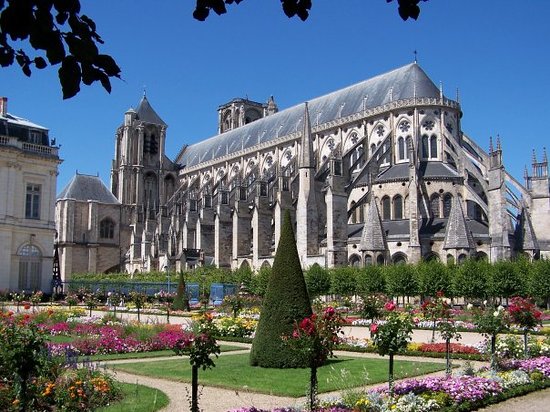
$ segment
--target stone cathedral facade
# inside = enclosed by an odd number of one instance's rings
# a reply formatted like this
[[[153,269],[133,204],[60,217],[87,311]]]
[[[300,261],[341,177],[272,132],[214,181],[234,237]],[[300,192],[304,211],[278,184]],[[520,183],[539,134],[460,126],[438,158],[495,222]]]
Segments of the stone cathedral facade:
[[[218,108],[218,135],[183,147],[172,161],[164,154],[168,128],[144,95],[136,110],[125,112],[123,124],[117,129],[111,175],[111,191],[119,203],[119,220],[113,216],[121,252],[112,265],[121,265],[127,272],[178,269],[194,264],[208,264],[235,269],[247,266],[255,269],[272,264],[285,209],[290,211],[294,221],[297,245],[304,269],[316,263],[324,267],[415,262],[425,259],[458,262],[467,258],[509,259],[521,253],[532,259],[550,255],[550,201],[547,153],[538,160],[534,154],[532,173],[526,172],[523,185],[505,170],[500,139],[491,142],[488,154],[461,129],[462,110],[458,101],[447,98],[416,62],[281,111],[272,97],[264,104],[237,98]]]

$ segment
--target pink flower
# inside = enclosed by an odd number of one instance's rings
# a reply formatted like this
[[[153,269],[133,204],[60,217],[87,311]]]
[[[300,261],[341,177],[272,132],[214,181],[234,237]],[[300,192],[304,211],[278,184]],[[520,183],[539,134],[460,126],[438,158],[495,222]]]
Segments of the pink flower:
[[[390,312],[396,309],[396,304],[392,301],[388,301],[384,306],[385,310],[390,311]]]
[[[315,330],[315,328],[314,319],[309,318],[304,318],[300,323],[299,325],[300,329],[304,331],[306,334],[310,336],[314,334]],[[313,318],[313,314],[312,317]]]
[[[378,330],[378,324],[374,323],[373,322],[370,326],[370,331],[372,334],[376,334]]]

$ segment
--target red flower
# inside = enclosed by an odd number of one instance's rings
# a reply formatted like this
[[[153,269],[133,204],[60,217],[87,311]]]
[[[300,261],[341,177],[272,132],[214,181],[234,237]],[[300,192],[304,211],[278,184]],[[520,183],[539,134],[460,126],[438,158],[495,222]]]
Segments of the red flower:
[[[373,334],[377,333],[378,329],[378,324],[374,323],[373,322],[370,326],[370,332]]]
[[[390,312],[396,309],[396,304],[392,301],[388,301],[384,306],[385,310],[390,311]]]
[[[31,308],[30,304],[26,303],[24,306],[25,311],[26,310],[29,310]]]
[[[305,318],[301,321],[299,325],[300,329],[304,331],[306,334],[310,336],[314,334],[315,330],[315,326],[313,316],[312,314],[311,318]]]
[[[442,298],[444,296],[444,292],[442,291],[438,291],[436,294],[436,295],[438,298]]]
[[[330,306],[325,309],[324,314],[325,318],[330,318],[334,316],[335,312],[334,308]]]

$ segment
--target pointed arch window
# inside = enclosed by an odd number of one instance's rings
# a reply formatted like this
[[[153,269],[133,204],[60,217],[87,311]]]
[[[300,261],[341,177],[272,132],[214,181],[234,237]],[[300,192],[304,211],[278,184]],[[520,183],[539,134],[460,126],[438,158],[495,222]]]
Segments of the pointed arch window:
[[[405,141],[403,137],[399,137],[398,140],[398,159],[400,160],[404,160],[405,158]]]
[[[430,138],[430,158],[437,158],[438,156],[438,150],[437,137],[436,135],[432,135]]]
[[[440,196],[437,194],[433,194],[430,199],[430,206],[431,216],[434,218],[439,218],[440,216]]]
[[[450,214],[451,209],[452,201],[453,196],[450,194],[448,193],[444,195],[443,200],[443,216],[444,218],[448,218]]]
[[[354,209],[356,204],[356,202],[354,201],[352,201],[350,207],[351,211],[352,209],[351,218],[351,222],[349,223],[353,224],[357,223],[356,218],[356,210]]]
[[[423,135],[422,138],[422,157],[425,158],[429,158],[429,138],[427,135]]]
[[[375,153],[376,149],[376,145],[374,143],[370,145],[370,148],[371,156]]]
[[[390,220],[391,218],[391,202],[389,196],[384,196],[382,199],[382,215],[383,220]]]
[[[400,195],[396,195],[393,199],[393,218],[394,220],[403,219],[403,197]]]
[[[364,209],[363,204],[362,204],[357,207],[357,222],[359,223],[363,223],[364,221]]]
[[[100,238],[105,239],[113,239],[114,237],[114,232],[115,224],[113,220],[109,218],[104,218],[100,223]]]

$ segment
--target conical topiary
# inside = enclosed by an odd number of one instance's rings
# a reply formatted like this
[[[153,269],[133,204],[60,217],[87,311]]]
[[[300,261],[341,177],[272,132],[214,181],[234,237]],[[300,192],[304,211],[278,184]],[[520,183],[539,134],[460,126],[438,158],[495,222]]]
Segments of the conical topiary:
[[[297,250],[289,212],[286,211],[280,239],[277,249],[272,271],[264,298],[259,322],[252,346],[250,357],[250,365],[263,367],[280,368],[305,367],[309,366],[306,358],[283,342],[282,335],[291,336],[295,323],[312,314],[311,306]]]
[[[182,310],[189,311],[189,302],[188,297],[186,291],[186,287],[184,279],[183,273],[184,272],[180,271],[176,297],[174,299],[172,306],[173,310]]]

